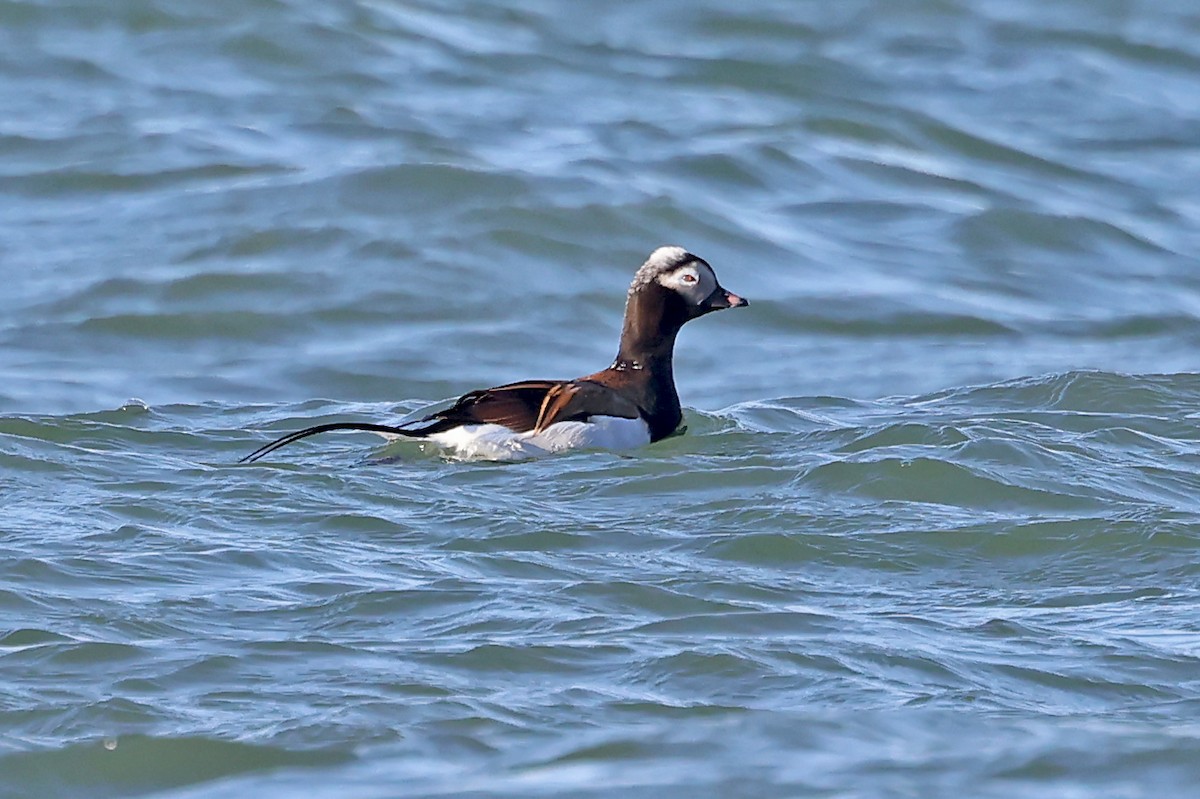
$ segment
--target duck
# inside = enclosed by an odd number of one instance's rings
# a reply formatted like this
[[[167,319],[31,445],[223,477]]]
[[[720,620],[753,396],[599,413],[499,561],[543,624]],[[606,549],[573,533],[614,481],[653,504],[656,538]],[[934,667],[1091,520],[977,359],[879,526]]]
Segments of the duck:
[[[715,311],[749,306],[748,300],[723,288],[710,264],[680,246],[663,246],[655,249],[638,269],[628,289],[618,351],[613,363],[603,370],[571,380],[526,380],[468,392],[449,407],[397,426],[364,422],[333,422],[305,428],[273,440],[238,461],[250,464],[292,443],[317,434],[342,430],[375,432],[390,438],[419,439],[433,443],[456,458],[505,461],[539,457],[579,449],[627,450],[655,442],[677,433],[684,418],[674,379],[673,355],[677,335],[686,323]]]

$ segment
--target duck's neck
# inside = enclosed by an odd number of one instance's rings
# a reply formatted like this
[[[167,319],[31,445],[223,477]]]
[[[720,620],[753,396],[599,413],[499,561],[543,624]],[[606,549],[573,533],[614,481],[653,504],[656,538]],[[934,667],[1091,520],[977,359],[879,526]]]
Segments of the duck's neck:
[[[675,340],[684,320],[681,312],[671,300],[673,293],[653,285],[631,294],[627,300],[619,349],[614,368],[623,364],[630,369],[648,369],[653,365],[656,370],[663,369],[670,373]]]
[[[684,319],[681,308],[677,308],[665,291],[653,286],[630,295],[627,303],[619,350],[611,369],[624,374],[626,379],[639,388],[638,405],[647,414],[653,441],[674,432],[682,418],[681,408],[673,376],[673,350],[676,338]]]

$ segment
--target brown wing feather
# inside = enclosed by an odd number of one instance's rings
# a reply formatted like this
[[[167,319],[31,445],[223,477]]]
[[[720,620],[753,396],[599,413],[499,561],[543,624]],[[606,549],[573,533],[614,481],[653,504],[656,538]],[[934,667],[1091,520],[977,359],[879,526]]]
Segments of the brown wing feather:
[[[563,381],[531,380],[470,392],[459,399],[452,407],[432,415],[423,421],[435,422],[434,426],[426,430],[427,434],[464,424],[498,424],[517,432],[526,432],[534,429],[545,399],[549,392],[562,385]]]
[[[463,396],[450,408],[431,415],[422,421],[429,424],[413,431],[426,436],[465,424],[498,424],[516,432],[542,431],[556,422],[587,419],[595,414],[635,419],[641,415],[638,405],[613,389],[589,379],[580,379],[573,381],[525,381],[471,392]]]
[[[540,432],[556,422],[578,420],[584,420],[592,416],[603,415],[634,419],[640,417],[640,410],[632,401],[606,386],[587,380],[577,380],[555,386],[546,392],[533,429]]]

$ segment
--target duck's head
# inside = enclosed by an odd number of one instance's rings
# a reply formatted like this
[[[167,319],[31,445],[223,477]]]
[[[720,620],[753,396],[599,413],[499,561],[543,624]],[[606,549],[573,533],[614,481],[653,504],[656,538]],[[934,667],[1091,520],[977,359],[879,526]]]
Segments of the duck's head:
[[[679,246],[663,246],[655,250],[637,272],[629,290],[630,298],[642,292],[667,290],[667,303],[676,307],[684,322],[716,310],[747,306],[747,300],[723,288],[719,283],[713,269],[707,262]]]

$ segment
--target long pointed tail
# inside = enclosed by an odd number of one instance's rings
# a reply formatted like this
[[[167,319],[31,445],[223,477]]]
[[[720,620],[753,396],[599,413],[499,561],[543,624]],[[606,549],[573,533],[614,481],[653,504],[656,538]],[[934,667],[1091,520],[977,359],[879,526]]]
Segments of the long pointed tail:
[[[282,447],[299,440],[310,436],[326,432],[340,430],[357,430],[391,434],[409,437],[421,437],[427,433],[423,429],[412,430],[394,426],[371,423],[338,422],[318,425],[297,431],[281,437],[261,447],[238,461],[240,463],[252,463]]]

